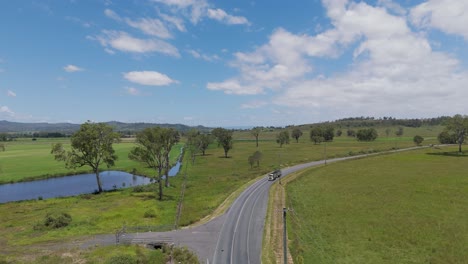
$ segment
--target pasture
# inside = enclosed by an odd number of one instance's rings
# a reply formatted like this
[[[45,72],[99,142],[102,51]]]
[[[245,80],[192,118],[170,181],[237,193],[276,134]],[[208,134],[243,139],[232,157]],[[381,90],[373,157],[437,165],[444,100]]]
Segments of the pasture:
[[[164,201],[156,201],[156,191],[134,192],[132,188],[99,194],[37,201],[28,201],[0,204],[0,252],[12,260],[23,258],[24,253],[21,249],[28,245],[33,256],[40,256],[44,254],[44,244],[58,244],[68,241],[77,241],[96,234],[111,234],[124,225],[170,225],[174,224],[178,200],[180,196],[183,178],[186,174],[187,182],[179,226],[184,226],[192,224],[213,213],[227,197],[251,180],[265,174],[274,169],[309,161],[367,153],[414,146],[411,137],[382,137],[373,142],[359,142],[354,138],[344,136],[338,137],[332,142],[315,145],[309,140],[308,133],[305,131],[297,144],[293,138],[290,143],[281,147],[274,140],[276,132],[265,132],[260,134],[259,148],[256,147],[254,138],[246,132],[235,132],[233,149],[228,153],[229,158],[224,158],[224,151],[214,143],[209,146],[205,156],[197,154],[192,161],[189,153],[185,152],[183,166],[177,177],[171,178],[171,187],[164,189]],[[63,163],[55,161],[50,153],[51,144],[57,140],[39,140],[33,142],[25,140],[8,143],[5,152],[0,152],[0,165],[4,169],[0,176],[1,182],[18,181],[45,177],[53,175],[61,175],[77,173],[66,169]],[[129,141],[113,145],[119,157],[113,170],[135,171],[142,175],[154,175],[153,171],[127,158],[128,153],[135,144]],[[47,213],[53,211],[67,211],[74,219],[68,227],[57,230],[47,231],[35,230],[34,225],[42,220]],[[249,165],[247,158],[257,150],[262,153],[262,158],[258,167]],[[427,136],[424,144],[436,143],[434,134]],[[173,157],[177,157],[181,145],[177,145],[173,151]],[[153,212],[155,217],[144,217],[147,211]]]
[[[292,210],[288,215],[288,227],[289,247],[296,263],[462,263],[468,259],[466,248],[468,244],[468,188],[467,167],[468,155],[458,155],[455,148],[429,149],[399,153],[337,163],[332,165],[308,170],[287,185],[287,206]]]

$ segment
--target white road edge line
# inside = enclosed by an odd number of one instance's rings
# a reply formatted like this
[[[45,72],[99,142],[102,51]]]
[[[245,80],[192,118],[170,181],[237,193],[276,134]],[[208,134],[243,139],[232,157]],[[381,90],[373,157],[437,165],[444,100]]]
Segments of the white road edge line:
[[[239,222],[241,216],[245,206],[248,201],[254,192],[266,183],[268,182],[264,179],[263,178],[263,182],[253,190],[252,190],[243,204],[240,211],[239,215],[238,215],[235,227],[234,232],[233,238],[231,244],[231,250],[230,263],[233,263],[233,254],[232,254],[234,247],[234,243]],[[261,182],[262,180],[258,181]]]

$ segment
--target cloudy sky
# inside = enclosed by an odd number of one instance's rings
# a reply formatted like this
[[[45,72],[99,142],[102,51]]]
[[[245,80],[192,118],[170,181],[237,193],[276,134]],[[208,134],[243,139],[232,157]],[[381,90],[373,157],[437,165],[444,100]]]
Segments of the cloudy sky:
[[[212,126],[295,125],[358,116],[413,118],[434,117],[442,115],[467,114],[468,84],[468,0],[321,0],[270,1],[156,0],[114,1],[110,0],[3,1],[0,6],[0,120],[27,122],[62,122],[107,121],[175,123]]]

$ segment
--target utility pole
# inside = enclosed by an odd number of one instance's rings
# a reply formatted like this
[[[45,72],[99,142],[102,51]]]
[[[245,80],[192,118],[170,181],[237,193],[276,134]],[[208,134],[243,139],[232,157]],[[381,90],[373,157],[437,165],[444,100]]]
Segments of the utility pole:
[[[324,149],[324,160],[325,166],[327,164],[327,160],[326,147],[326,142],[325,140]]]
[[[284,264],[287,264],[287,239],[286,222],[286,216],[287,208],[283,208],[283,220],[284,224],[283,233],[283,239],[284,257]]]

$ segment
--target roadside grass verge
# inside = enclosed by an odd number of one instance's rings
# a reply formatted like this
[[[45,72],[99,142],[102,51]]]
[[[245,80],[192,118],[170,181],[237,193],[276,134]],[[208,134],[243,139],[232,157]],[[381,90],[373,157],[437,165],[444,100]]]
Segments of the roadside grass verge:
[[[309,169],[287,185],[287,205],[292,211],[288,215],[288,230],[289,246],[295,263],[464,263],[468,257],[466,247],[468,240],[468,180],[466,176],[468,156],[456,154],[456,148],[448,148],[419,150],[346,161],[324,167]]]

